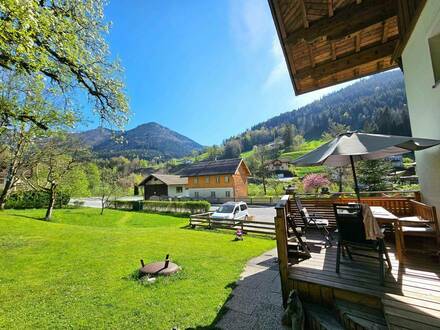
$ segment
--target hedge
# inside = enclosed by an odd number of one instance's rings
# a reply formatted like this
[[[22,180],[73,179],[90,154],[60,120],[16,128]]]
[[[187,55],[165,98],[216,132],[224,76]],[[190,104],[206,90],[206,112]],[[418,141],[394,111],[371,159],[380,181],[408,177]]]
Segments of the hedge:
[[[192,213],[190,214],[208,212],[211,206],[210,202],[204,201],[114,201],[112,203],[115,208],[120,209],[130,209],[140,211],[164,212],[165,213]]]
[[[41,191],[22,191],[18,192],[14,192],[8,199],[5,204],[5,208],[12,209],[10,208],[19,209],[42,208],[46,208],[49,203],[49,194],[45,192]],[[69,203],[70,197],[67,193],[58,192],[56,197],[55,208],[60,208],[65,206]]]

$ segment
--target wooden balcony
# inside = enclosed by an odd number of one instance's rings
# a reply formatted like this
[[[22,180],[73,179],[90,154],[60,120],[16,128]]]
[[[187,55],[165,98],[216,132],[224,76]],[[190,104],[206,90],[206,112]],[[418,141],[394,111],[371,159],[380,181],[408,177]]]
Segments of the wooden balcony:
[[[285,303],[290,292],[294,289],[305,304],[314,304],[325,307],[336,315],[342,314],[340,304],[345,304],[351,311],[356,305],[362,307],[364,315],[383,315],[384,319],[383,327],[393,329],[440,329],[440,265],[437,258],[422,254],[407,253],[399,259],[396,254],[393,239],[386,241],[393,269],[386,274],[384,285],[379,284],[379,264],[366,258],[356,257],[352,260],[342,258],[340,273],[336,274],[336,246],[325,248],[324,242],[318,232],[308,234],[306,240],[311,252],[311,259],[300,260],[289,253],[290,239],[286,216],[290,213],[295,216],[297,212],[289,196],[284,196],[277,206],[276,229],[278,254],[283,297]],[[369,199],[370,205],[382,206],[398,216],[411,215],[413,205],[406,198],[380,199]],[[303,204],[313,211],[334,219],[329,207],[334,201],[330,200],[304,200]],[[415,241],[420,250],[426,250],[428,246],[435,242]],[[350,326],[342,322],[346,329],[366,329],[351,320]],[[361,323],[367,322],[357,315],[354,319]],[[345,310],[343,315],[351,315]]]

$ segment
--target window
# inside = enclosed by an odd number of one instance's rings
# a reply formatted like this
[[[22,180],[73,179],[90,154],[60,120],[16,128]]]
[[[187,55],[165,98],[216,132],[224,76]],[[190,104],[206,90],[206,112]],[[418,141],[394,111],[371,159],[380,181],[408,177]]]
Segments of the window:
[[[230,191],[226,191],[225,194],[226,197],[230,197],[231,193],[230,195]]]
[[[216,183],[220,183],[220,176],[216,176]]]
[[[216,197],[215,191],[211,191],[211,197],[214,198]]]
[[[243,211],[247,209],[247,205],[244,204],[240,205],[241,212],[242,211]]]
[[[225,183],[229,183],[230,178],[228,177],[230,176],[225,176],[224,179]]]
[[[433,88],[440,84],[440,34],[438,34],[428,39],[430,53],[431,57],[431,61],[433,70],[434,78],[434,84]]]
[[[195,198],[199,198],[199,192],[195,191],[197,192],[194,192],[194,196]]]
[[[205,183],[209,183],[210,181],[210,177],[209,176],[205,176]]]
[[[194,184],[198,184],[199,183],[199,179],[196,175],[196,177],[194,177]]]
[[[183,192],[183,188],[179,186],[180,187],[176,187],[176,193],[182,193]]]

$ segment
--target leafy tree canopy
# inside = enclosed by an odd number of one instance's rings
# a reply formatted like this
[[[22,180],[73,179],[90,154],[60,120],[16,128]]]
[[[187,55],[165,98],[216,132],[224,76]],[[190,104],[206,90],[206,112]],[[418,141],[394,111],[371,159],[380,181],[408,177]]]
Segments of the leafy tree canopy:
[[[104,0],[81,0],[77,1],[69,0],[1,0],[0,5],[0,66],[7,70],[25,73],[29,75],[40,75],[47,78],[47,83],[66,92],[79,87],[87,92],[95,106],[94,108],[104,122],[121,126],[126,122],[128,111],[128,104],[123,90],[124,86],[120,77],[121,69],[118,62],[109,60],[109,50],[104,38],[109,29],[109,24],[104,21]]]

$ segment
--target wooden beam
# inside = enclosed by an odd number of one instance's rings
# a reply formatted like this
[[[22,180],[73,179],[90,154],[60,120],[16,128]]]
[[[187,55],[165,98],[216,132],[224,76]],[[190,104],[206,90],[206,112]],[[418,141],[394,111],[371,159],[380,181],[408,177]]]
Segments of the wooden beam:
[[[296,79],[303,79],[307,77],[312,77],[317,79],[337,73],[346,69],[354,68],[365,63],[380,59],[393,54],[393,52],[397,43],[397,39],[393,39],[383,44],[381,43],[377,45],[364,49],[359,52],[339,58],[333,61],[329,61],[325,63],[317,65],[313,68],[309,67],[301,70],[298,70],[295,76]]]
[[[335,43],[334,41],[330,41],[331,48],[331,52],[332,60],[336,60],[336,48]]]
[[[360,32],[357,32],[355,35],[355,52],[359,52],[360,51],[360,47],[361,41]]]
[[[306,10],[305,5],[303,0],[298,0],[299,2],[302,14],[303,24],[304,28],[309,28],[309,22],[308,22]]]
[[[397,46],[393,55],[393,60],[397,62],[402,65],[400,58],[407,43],[424,8],[427,0],[412,0],[418,2],[416,7],[413,3],[410,8],[410,3],[406,0],[398,0],[397,4],[398,10],[399,42]]]
[[[334,15],[333,4],[333,0],[328,0],[328,16],[331,17]]]
[[[386,43],[388,39],[388,29],[389,23],[387,22],[389,22],[387,19],[385,22],[384,20],[383,26],[382,43]]]
[[[397,12],[395,4],[395,0],[372,0],[365,1],[360,4],[353,3],[336,11],[332,17],[324,17],[316,21],[310,23],[308,28],[301,28],[288,34],[285,42],[294,45],[303,39],[310,42],[319,37],[324,35],[331,39],[336,39],[341,38],[365,28],[374,24],[395,16]]]

